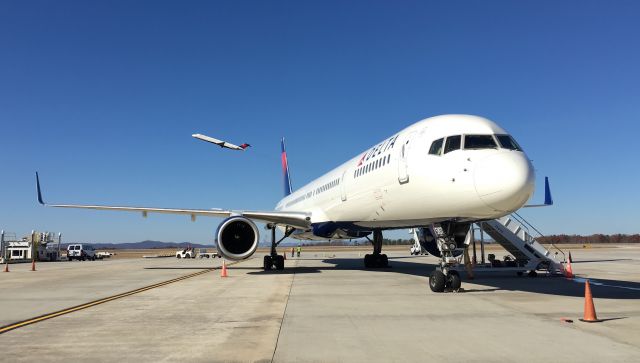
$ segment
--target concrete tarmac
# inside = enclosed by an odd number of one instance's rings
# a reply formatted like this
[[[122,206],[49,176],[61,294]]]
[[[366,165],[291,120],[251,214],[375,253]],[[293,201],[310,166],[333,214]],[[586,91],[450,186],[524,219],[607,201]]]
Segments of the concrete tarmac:
[[[548,360],[567,362],[640,362],[640,247],[627,246],[618,248],[572,250],[577,280],[547,277],[479,276],[472,281],[463,280],[464,292],[437,294],[428,290],[427,277],[437,260],[427,256],[414,257],[402,252],[390,252],[391,269],[365,270],[359,251],[321,252],[304,252],[301,258],[287,259],[285,271],[261,272],[262,255],[229,267],[229,278],[221,278],[218,270],[7,332],[0,335],[0,361],[13,362],[49,361],[224,362],[418,362],[431,361],[526,362]],[[180,260],[165,258],[39,264],[36,272],[29,271],[30,264],[11,265],[11,273],[0,273],[0,324],[4,325],[71,306],[218,266],[222,260]],[[590,278],[598,317],[607,321],[593,324],[579,322],[584,306],[584,284],[580,278]],[[573,319],[574,323],[561,322],[561,318]]]

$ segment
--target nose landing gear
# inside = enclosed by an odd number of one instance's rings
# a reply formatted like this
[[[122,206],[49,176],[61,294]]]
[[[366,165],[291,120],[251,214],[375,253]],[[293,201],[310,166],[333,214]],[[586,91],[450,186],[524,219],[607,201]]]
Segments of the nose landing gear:
[[[461,280],[459,275],[457,271],[453,270],[448,271],[445,275],[440,269],[435,269],[430,275],[429,279],[429,283],[430,287],[433,292],[444,292],[445,290],[449,290],[455,292],[459,291],[461,284]]]
[[[460,290],[461,284],[461,278],[457,271],[453,269],[458,263],[458,259],[453,254],[458,245],[456,241],[456,234],[466,235],[468,232],[468,226],[461,225],[461,228],[454,228],[448,224],[447,233],[440,223],[429,226],[429,231],[434,238],[440,255],[440,260],[439,265],[431,274],[429,278],[429,286],[433,292],[437,292],[452,291],[456,292]]]

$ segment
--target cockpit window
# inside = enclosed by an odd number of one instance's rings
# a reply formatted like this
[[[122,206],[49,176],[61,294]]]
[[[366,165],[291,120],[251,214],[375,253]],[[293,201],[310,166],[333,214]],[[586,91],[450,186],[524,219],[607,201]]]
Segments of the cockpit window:
[[[513,138],[509,135],[496,135],[496,137],[502,148],[519,151],[523,150],[520,147]]]
[[[497,148],[496,142],[491,135],[465,135],[465,139],[464,148],[467,149],[493,149]]]
[[[429,151],[429,154],[434,155],[440,155],[442,151],[442,148],[444,139],[442,137],[441,139],[435,140],[432,144]]]
[[[444,154],[460,149],[461,145],[461,136],[459,135],[455,135],[457,136],[453,136],[447,137],[445,145]]]

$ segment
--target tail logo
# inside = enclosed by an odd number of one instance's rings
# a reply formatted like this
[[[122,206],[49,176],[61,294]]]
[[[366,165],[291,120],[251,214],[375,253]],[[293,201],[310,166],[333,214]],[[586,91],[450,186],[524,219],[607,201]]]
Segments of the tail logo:
[[[281,157],[282,167],[284,179],[284,192],[285,196],[286,196],[292,193],[291,181],[290,180],[289,170],[286,151],[284,137],[281,142]]]

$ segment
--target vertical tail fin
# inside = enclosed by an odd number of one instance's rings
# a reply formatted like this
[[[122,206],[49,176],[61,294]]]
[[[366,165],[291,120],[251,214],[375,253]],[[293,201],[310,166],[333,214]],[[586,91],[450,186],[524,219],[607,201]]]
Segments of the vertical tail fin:
[[[284,195],[286,196],[292,193],[292,189],[287,158],[285,146],[285,140],[286,139],[282,138],[281,143],[281,157],[282,165],[284,180]]]

